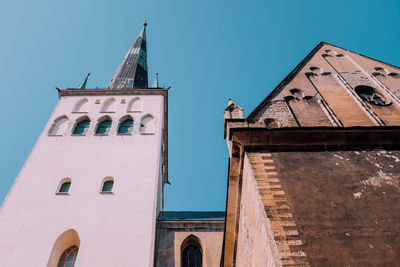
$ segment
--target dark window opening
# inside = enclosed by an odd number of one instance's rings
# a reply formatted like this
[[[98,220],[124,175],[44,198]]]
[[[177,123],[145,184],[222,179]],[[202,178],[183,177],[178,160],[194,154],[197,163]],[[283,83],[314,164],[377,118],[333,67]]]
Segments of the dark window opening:
[[[73,132],[73,134],[80,135],[86,134],[85,133],[89,127],[90,123],[90,121],[86,119],[87,120],[84,120],[78,123],[75,128]]]
[[[200,247],[199,244],[193,243],[191,243],[186,246],[182,252],[181,262],[182,266],[183,267],[202,267],[202,252]]]
[[[376,92],[373,87],[362,85],[355,87],[356,94],[357,93],[360,97],[360,98],[369,103],[378,106],[386,106],[391,104],[391,102],[386,99],[382,94]]]
[[[131,134],[133,126],[133,120],[131,119],[127,119],[122,122],[121,123],[118,130],[118,134]]]
[[[57,267],[74,267],[75,264],[78,251],[78,247],[74,246],[72,246],[65,250],[61,256],[58,264]]]
[[[67,193],[69,190],[71,183],[72,182],[64,182],[61,186],[59,190],[60,193]]]
[[[96,134],[108,134],[109,131],[111,127],[112,122],[110,121],[112,120],[104,120],[106,121],[102,121],[98,126],[96,130]]]
[[[102,192],[111,192],[113,187],[114,181],[110,180],[106,181],[103,183]]]

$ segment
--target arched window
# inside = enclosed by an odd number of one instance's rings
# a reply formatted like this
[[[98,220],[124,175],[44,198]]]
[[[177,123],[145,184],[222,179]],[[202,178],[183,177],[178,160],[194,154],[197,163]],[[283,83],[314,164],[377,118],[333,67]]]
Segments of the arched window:
[[[143,107],[142,106],[142,102],[140,98],[138,97],[131,99],[130,102],[128,104],[128,112],[141,112]]]
[[[115,100],[114,98],[110,98],[106,100],[103,105],[101,109],[101,112],[115,112]]]
[[[79,100],[77,104],[75,106],[73,112],[79,113],[88,112],[89,108],[89,103],[88,99],[84,98],[84,99]]]
[[[73,132],[74,135],[84,135],[87,131],[89,127],[90,123],[90,120],[86,118],[86,119],[83,120],[77,123]]]
[[[49,131],[49,135],[62,135],[66,132],[68,125],[68,119],[66,116],[62,116],[58,118],[57,118],[52,125]]]
[[[191,235],[185,239],[182,244],[181,251],[181,266],[184,267],[202,267],[202,265],[203,259],[201,246],[198,238],[193,235]]]
[[[103,182],[101,190],[102,193],[111,193],[112,191],[112,190],[114,183],[114,179],[112,177],[108,177],[104,179]]]
[[[120,123],[118,130],[118,134],[131,134],[133,129],[133,119],[129,117],[128,117]]]
[[[66,181],[62,183],[60,187],[58,192],[61,193],[66,193],[68,192],[71,185],[71,182],[70,181]]]
[[[75,265],[80,244],[80,239],[78,233],[73,229],[69,229],[63,233],[58,237],[54,243],[49,259],[46,266],[49,267],[72,267]]]
[[[76,259],[78,252],[78,247],[76,246],[72,246],[65,250],[61,256],[58,264],[57,267],[74,267]]]
[[[58,195],[68,194],[71,184],[71,179],[69,178],[65,178],[61,180],[58,186],[56,193]]]
[[[141,134],[153,134],[155,130],[155,126],[154,119],[152,115],[145,115],[141,120],[141,122],[139,130]]]
[[[98,124],[96,131],[96,134],[108,134],[109,131],[111,127],[112,121],[110,119],[106,119],[102,121]]]

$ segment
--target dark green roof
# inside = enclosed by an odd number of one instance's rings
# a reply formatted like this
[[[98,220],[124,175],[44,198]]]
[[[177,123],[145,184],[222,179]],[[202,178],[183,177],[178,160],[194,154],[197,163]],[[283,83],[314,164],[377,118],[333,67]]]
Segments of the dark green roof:
[[[157,219],[157,220],[162,221],[224,221],[225,219],[225,212],[219,211],[162,211],[159,215]]]

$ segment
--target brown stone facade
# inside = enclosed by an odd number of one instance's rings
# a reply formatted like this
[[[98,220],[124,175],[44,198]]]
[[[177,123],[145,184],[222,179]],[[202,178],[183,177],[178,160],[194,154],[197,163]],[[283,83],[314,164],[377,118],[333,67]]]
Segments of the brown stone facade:
[[[400,128],[374,127],[349,129],[321,128],[246,131],[241,129],[231,131],[233,144],[231,162],[235,161],[239,164],[230,165],[226,230],[223,262],[225,266],[393,266],[399,261],[400,253],[399,241],[400,231],[400,164]]]
[[[246,119],[252,127],[266,127],[270,128],[287,127],[304,127],[327,126],[341,127],[362,126],[389,126],[400,125],[400,69],[396,67],[326,43],[320,43],[272,92]]]
[[[260,104],[246,119],[243,115],[242,109],[231,101],[224,113],[225,132],[230,158],[227,200],[227,207],[222,266],[398,266],[400,259],[400,91],[400,69],[396,67],[326,43],[320,43]]]
[[[155,256],[154,266],[159,267],[182,267],[181,254],[187,239],[193,239],[197,240],[202,252],[202,267],[219,267],[221,258],[223,234],[225,223],[225,212],[176,212],[166,211],[161,213],[157,222]]]

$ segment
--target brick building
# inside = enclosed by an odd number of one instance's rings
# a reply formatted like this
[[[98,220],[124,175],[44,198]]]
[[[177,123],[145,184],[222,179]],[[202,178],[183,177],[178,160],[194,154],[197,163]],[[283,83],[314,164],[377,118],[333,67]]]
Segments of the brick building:
[[[230,157],[226,222],[222,262],[224,266],[397,266],[400,260],[400,68],[321,41],[306,57],[245,119],[242,109],[230,100],[224,112],[225,133]]]

